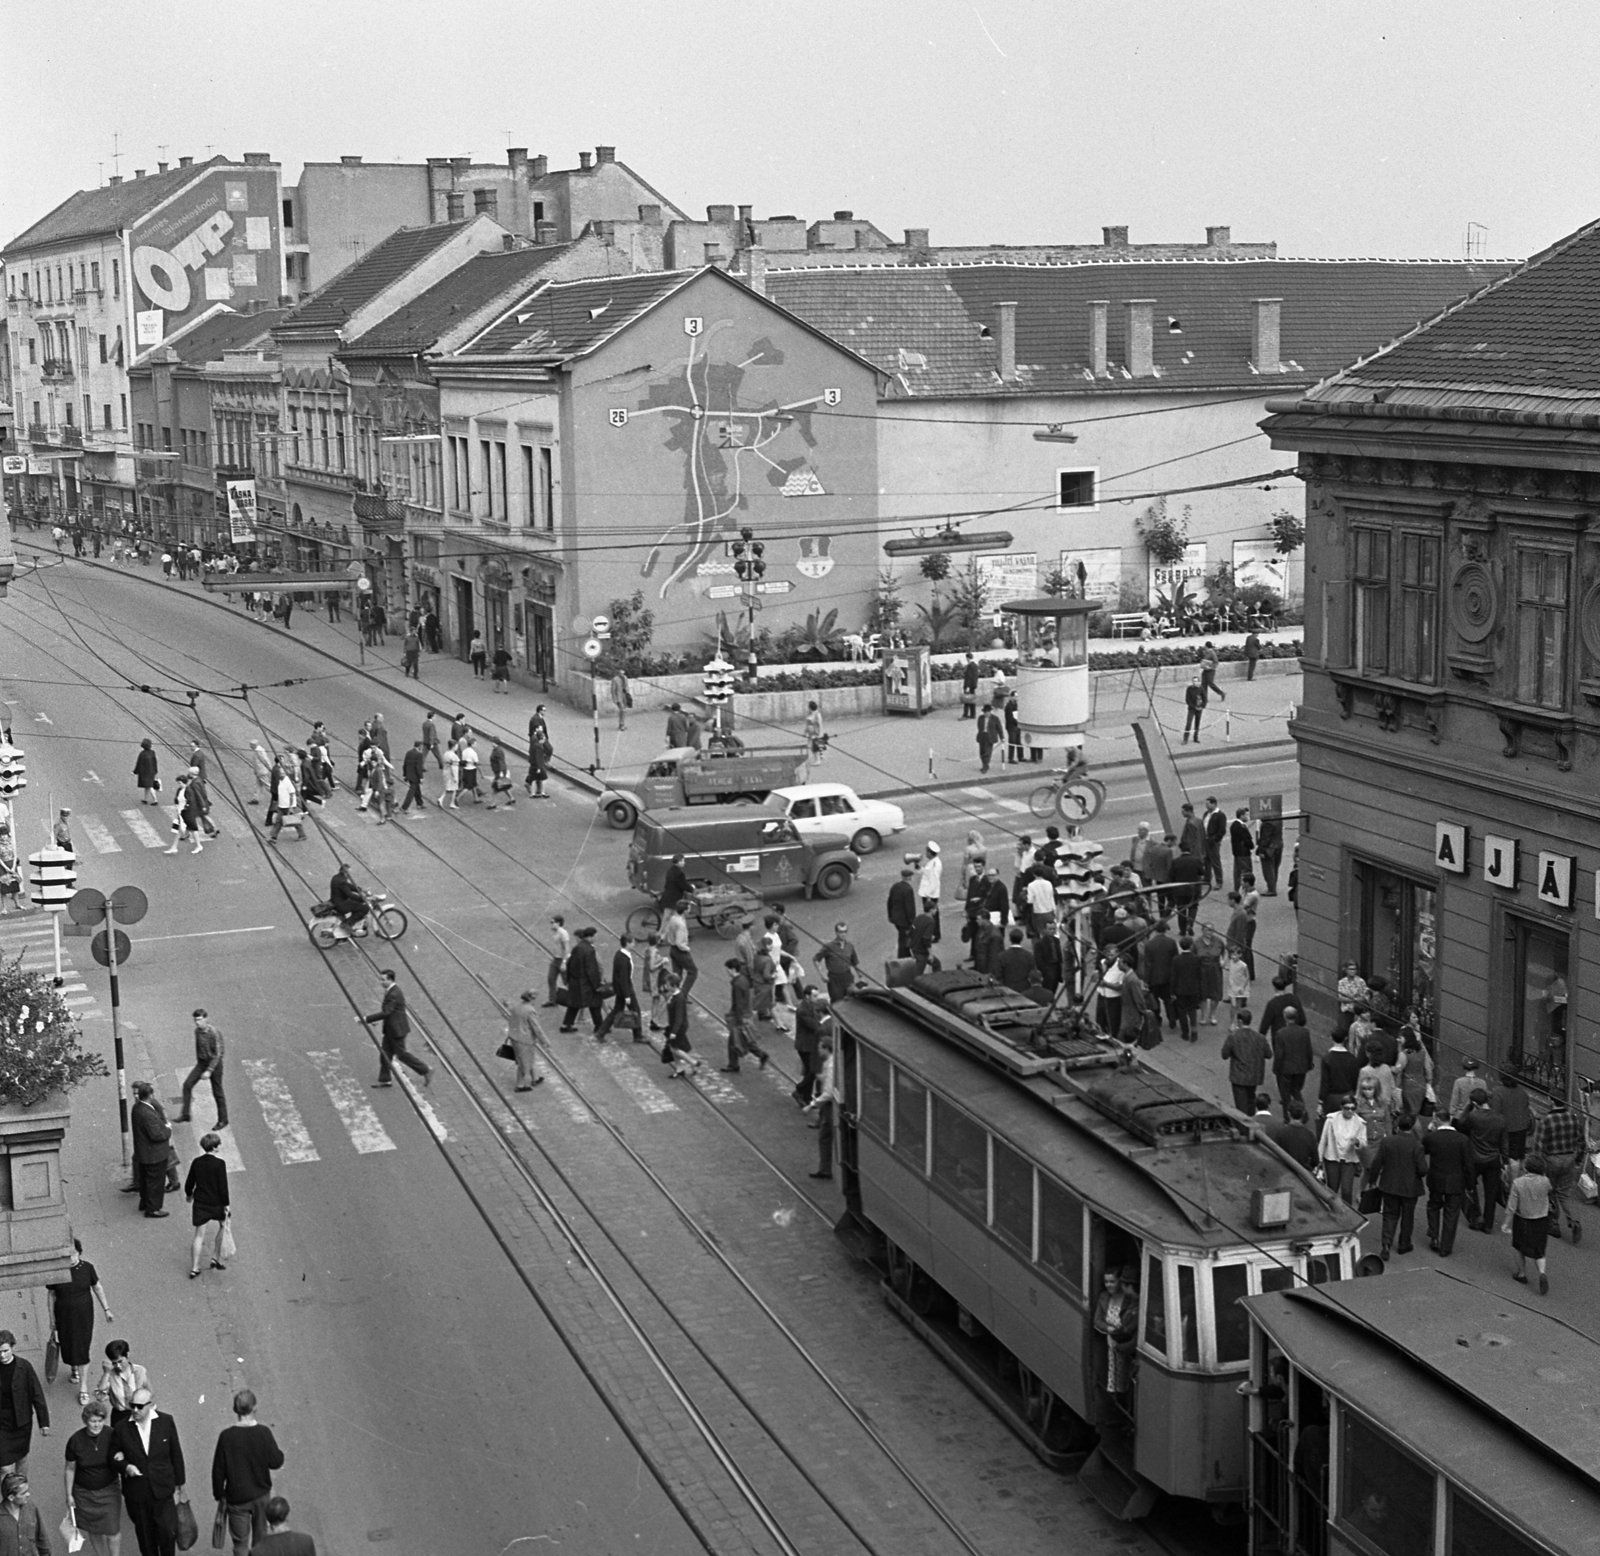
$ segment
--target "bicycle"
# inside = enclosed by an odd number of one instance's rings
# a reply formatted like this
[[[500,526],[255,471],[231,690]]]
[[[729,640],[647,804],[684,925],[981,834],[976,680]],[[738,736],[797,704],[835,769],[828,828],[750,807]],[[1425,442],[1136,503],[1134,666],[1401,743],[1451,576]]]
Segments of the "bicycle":
[[[698,886],[691,891],[689,917],[700,926],[712,928],[725,940],[735,939],[751,922],[764,905],[761,896],[744,887],[729,884]],[[637,941],[660,929],[663,916],[659,907],[653,904],[632,910],[626,921],[626,929]]]
[[[1071,825],[1081,825],[1093,819],[1104,805],[1107,794],[1105,784],[1087,776],[1084,767],[1055,770],[1051,782],[1034,789],[1029,796],[1029,808],[1037,819],[1047,821],[1058,817]]]

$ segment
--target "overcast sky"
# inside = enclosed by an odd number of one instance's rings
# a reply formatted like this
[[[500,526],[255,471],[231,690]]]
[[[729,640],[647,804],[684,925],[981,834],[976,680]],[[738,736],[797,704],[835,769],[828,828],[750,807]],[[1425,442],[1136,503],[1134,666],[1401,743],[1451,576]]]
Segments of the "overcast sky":
[[[210,151],[270,151],[291,183],[301,163],[355,153],[373,162],[455,154],[500,161],[509,143],[575,167],[577,151],[603,143],[684,210],[727,201],[814,219],[848,207],[897,237],[905,226],[930,227],[934,243],[1097,241],[1102,224],[1128,224],[1134,241],[1199,241],[1207,224],[1231,224],[1236,239],[1277,240],[1284,255],[1460,257],[1469,220],[1487,227],[1486,254],[1521,258],[1600,214],[1594,127],[1600,5],[1448,0],[1326,6],[1142,0],[809,0],[799,5],[742,6],[723,0],[596,0],[554,6],[537,0],[352,0],[254,5],[82,0],[61,16],[34,0],[0,0],[7,65],[0,101],[0,239],[8,240],[75,191],[113,173],[113,136],[120,137],[122,174]]]

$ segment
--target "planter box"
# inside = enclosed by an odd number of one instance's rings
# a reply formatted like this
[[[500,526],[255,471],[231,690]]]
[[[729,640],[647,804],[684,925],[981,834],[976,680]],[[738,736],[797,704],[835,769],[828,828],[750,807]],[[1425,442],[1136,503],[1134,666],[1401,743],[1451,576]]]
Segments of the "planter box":
[[[60,1092],[27,1107],[0,1102],[0,1290],[39,1287],[65,1280],[69,1274],[72,1239],[62,1180],[60,1154],[71,1111],[66,1095]]]

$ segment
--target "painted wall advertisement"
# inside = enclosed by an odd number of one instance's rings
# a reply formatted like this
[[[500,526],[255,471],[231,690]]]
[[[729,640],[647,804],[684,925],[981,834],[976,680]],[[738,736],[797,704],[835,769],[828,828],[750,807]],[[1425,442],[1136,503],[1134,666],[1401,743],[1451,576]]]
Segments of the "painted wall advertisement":
[[[226,490],[231,540],[236,544],[256,540],[256,525],[257,511],[255,482],[251,480],[230,480],[226,483]]]
[[[975,559],[979,575],[988,584],[988,605],[996,608],[1005,601],[1033,597],[1039,594],[1037,553],[980,553]]]
[[[1205,579],[1207,560],[1207,547],[1203,541],[1187,545],[1183,559],[1175,564],[1158,564],[1151,558],[1149,574],[1150,605],[1157,605],[1162,598],[1171,600],[1174,590],[1184,586],[1189,597],[1204,599],[1207,594]]]
[[[1120,608],[1123,556],[1121,547],[1109,547],[1061,551],[1058,565],[1070,582],[1074,598],[1101,600],[1107,609],[1114,611]]]
[[[1258,584],[1266,586],[1282,597],[1287,596],[1289,558],[1278,552],[1274,541],[1270,539],[1233,541],[1232,562],[1236,587]]]
[[[220,304],[242,312],[252,303],[275,306],[281,287],[281,246],[278,173],[274,168],[230,168],[200,175],[197,183],[176,195],[135,227],[131,236],[131,265],[134,283],[135,342],[138,349],[147,350],[202,313]]]

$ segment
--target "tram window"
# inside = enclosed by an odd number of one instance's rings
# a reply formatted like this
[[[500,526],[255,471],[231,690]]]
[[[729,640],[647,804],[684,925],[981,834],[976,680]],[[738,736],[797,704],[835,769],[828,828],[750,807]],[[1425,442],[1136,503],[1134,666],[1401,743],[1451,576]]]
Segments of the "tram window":
[[[980,1220],[987,1220],[987,1161],[988,1133],[967,1115],[936,1096],[933,1103],[933,1179],[953,1193],[976,1212]]]
[[[1248,1295],[1248,1266],[1242,1263],[1217,1266],[1213,1272],[1213,1301],[1216,1338],[1216,1358],[1219,1366],[1246,1361],[1249,1357],[1249,1324],[1245,1311],[1239,1304],[1239,1299]]]
[[[886,1142],[890,1134],[890,1106],[889,1102],[890,1072],[888,1061],[881,1055],[861,1046],[860,1051],[860,1103],[859,1120],[862,1126]]]
[[[1261,1289],[1263,1293],[1292,1289],[1295,1283],[1295,1272],[1291,1267],[1281,1266],[1274,1266],[1262,1269],[1260,1277]]]
[[[1342,1278],[1341,1257],[1339,1253],[1333,1252],[1324,1256],[1310,1257],[1307,1262],[1308,1279],[1310,1284],[1317,1285],[1338,1281]]]
[[[1147,1256],[1145,1279],[1145,1317],[1143,1339],[1145,1344],[1165,1356],[1168,1350],[1163,1260],[1154,1254]]]
[[[1198,1365],[1200,1360],[1198,1332],[1199,1326],[1196,1287],[1196,1273],[1193,1266],[1180,1264],[1177,1268],[1179,1314],[1182,1362],[1187,1365]]]
[[[1434,1549],[1433,1533],[1435,1490],[1433,1473],[1407,1455],[1400,1445],[1346,1412],[1342,1412],[1343,1429],[1338,1522],[1359,1534],[1385,1556],[1430,1556]]]
[[[993,1229],[1004,1239],[1022,1252],[1024,1257],[1032,1257],[1033,1227],[1033,1168],[1026,1158],[996,1138],[993,1142]]]
[[[1450,1533],[1446,1549],[1450,1556],[1539,1556],[1541,1548],[1522,1538],[1485,1510],[1462,1495],[1455,1487],[1451,1487],[1449,1498]]]
[[[1057,1274],[1075,1290],[1082,1290],[1083,1242],[1083,1207],[1081,1201],[1042,1173],[1039,1180],[1040,1205],[1039,1264]]]
[[[926,1088],[897,1068],[894,1083],[894,1150],[914,1165],[919,1173],[926,1172],[926,1140],[927,1132],[926,1109]]]

